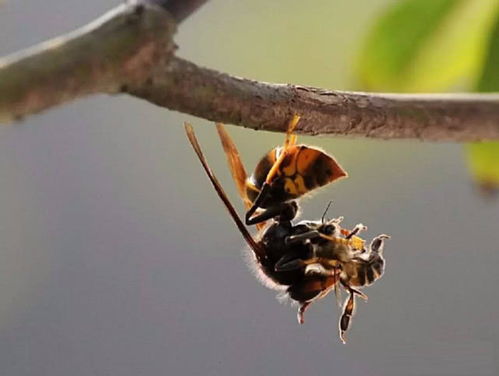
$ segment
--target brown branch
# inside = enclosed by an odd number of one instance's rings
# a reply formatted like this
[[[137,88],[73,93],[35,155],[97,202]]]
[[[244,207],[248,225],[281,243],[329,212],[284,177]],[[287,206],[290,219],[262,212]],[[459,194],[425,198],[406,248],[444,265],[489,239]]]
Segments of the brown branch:
[[[133,1],[115,8],[97,20],[67,35],[53,39],[22,52],[0,59],[0,122],[9,122],[85,95],[100,93],[115,93],[132,83],[137,84],[145,81],[156,66],[167,63],[174,51],[173,35],[176,28],[175,22],[170,14],[152,1]]]
[[[499,140],[499,94],[441,95],[413,95],[375,94],[331,91],[303,86],[270,84],[234,77],[201,67],[172,56],[174,50],[173,35],[177,21],[183,19],[206,0],[136,0],[114,10],[95,22],[67,36],[47,42],[25,52],[0,61],[0,122],[11,121],[87,94],[125,92],[164,107],[212,120],[272,131],[284,131],[290,115],[296,112],[302,116],[297,131],[306,134],[335,134],[393,139],[398,138],[445,141]]]
[[[208,1],[209,0],[148,0],[150,1],[154,1],[168,11],[173,17],[179,23],[192,14],[195,10]]]
[[[283,132],[291,115],[296,112],[302,116],[296,132],[304,134],[335,134],[389,139],[404,138],[439,141],[467,141],[499,139],[499,95],[492,94],[444,95],[421,95],[377,94],[331,91],[304,86],[271,84],[239,78],[197,66],[180,58],[173,58],[165,69],[159,70],[152,76],[147,85],[130,86],[129,93],[163,107],[198,116],[210,120],[240,125],[254,129]]]

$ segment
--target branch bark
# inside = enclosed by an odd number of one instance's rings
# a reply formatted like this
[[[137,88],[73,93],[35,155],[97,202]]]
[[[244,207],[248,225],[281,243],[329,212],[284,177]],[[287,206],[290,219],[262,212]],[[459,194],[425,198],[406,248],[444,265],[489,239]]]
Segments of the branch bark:
[[[119,7],[90,24],[68,35],[46,42],[26,51],[0,60],[0,122],[9,122],[85,95],[124,92],[163,107],[220,122],[230,123],[261,130],[284,131],[288,120],[294,112],[302,116],[296,132],[304,134],[335,134],[389,139],[402,138],[438,141],[499,140],[499,94],[433,95],[378,94],[332,91],[310,87],[264,83],[236,77],[210,70],[173,56],[175,48],[173,37],[177,24],[207,0],[135,0]]]
[[[296,130],[300,134],[319,135],[343,135],[390,139],[414,139],[438,141],[470,141],[499,139],[499,94],[437,95],[376,94],[334,91],[295,85],[272,84],[235,77],[198,66],[182,59],[174,57],[166,68],[156,71],[146,85],[130,86],[127,92],[163,107],[215,121],[245,126],[253,129],[282,132],[286,131],[287,123],[293,113],[301,114],[301,119]]]
[[[167,63],[174,51],[173,35],[175,30],[175,23],[171,15],[162,8],[151,3],[146,5],[138,1],[119,6],[95,21],[67,35],[53,39],[31,48],[0,60],[0,122],[9,122],[85,95],[100,93],[116,93],[131,82],[137,84],[146,80],[152,70],[158,65]]]

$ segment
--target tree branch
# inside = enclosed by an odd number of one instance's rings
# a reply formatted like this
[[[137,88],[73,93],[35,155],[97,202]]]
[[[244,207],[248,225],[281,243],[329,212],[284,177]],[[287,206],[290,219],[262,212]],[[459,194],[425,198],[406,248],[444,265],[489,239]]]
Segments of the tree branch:
[[[42,44],[24,52],[0,60],[0,122],[8,122],[87,94],[125,92],[163,107],[216,121],[241,125],[255,129],[283,132],[292,113],[302,115],[297,131],[303,134],[336,134],[390,139],[401,138],[440,141],[499,140],[499,94],[439,95],[415,95],[377,94],[331,91],[304,86],[271,84],[239,78],[207,69],[173,56],[174,49],[173,36],[176,24],[207,0],[135,0],[115,9],[91,24],[71,34]]]
[[[301,114],[301,119],[296,131],[303,134],[336,134],[390,139],[405,138],[439,141],[470,141],[499,139],[499,94],[438,95],[375,94],[333,91],[301,86],[272,84],[235,77],[197,66],[180,58],[173,58],[167,67],[156,72],[146,85],[130,86],[127,92],[160,106],[219,122],[230,123],[261,130],[284,132],[292,113]]]
[[[85,95],[100,93],[115,93],[130,84],[144,82],[149,76],[156,66],[167,63],[174,51],[173,35],[176,28],[175,22],[170,14],[152,1],[133,1],[115,8],[93,22],[67,35],[50,40],[16,54],[0,59],[0,122],[9,122]]]
[[[192,14],[195,10],[208,1],[209,0],[151,0],[156,2],[171,14],[177,22],[180,22]]]

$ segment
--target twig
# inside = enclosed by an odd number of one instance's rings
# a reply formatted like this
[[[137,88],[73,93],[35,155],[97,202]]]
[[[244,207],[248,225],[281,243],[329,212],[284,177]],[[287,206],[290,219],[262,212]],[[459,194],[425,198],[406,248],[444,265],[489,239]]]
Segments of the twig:
[[[110,93],[125,92],[164,107],[216,121],[241,125],[255,129],[283,132],[292,113],[299,113],[302,118],[296,131],[305,134],[335,134],[393,139],[402,138],[441,141],[499,140],[499,94],[437,95],[415,95],[377,94],[331,91],[303,86],[270,84],[235,77],[204,68],[173,56],[175,48],[173,37],[177,24],[207,0],[134,0],[113,10],[96,21],[71,34],[41,44],[31,49],[0,60],[0,122],[9,122],[82,96],[97,93]]]

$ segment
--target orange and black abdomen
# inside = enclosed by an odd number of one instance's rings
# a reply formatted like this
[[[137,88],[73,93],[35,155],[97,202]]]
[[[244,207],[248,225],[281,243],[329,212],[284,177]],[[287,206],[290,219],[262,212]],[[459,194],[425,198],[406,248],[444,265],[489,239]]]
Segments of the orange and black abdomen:
[[[347,174],[333,158],[324,152],[318,149],[304,145],[296,145],[288,148],[286,152],[286,156],[282,160],[276,174],[271,183],[272,187],[269,198],[267,203],[263,203],[262,207],[295,199],[315,189],[323,186],[339,178],[346,176]],[[271,169],[278,159],[282,149],[281,147],[273,149],[262,158],[257,165],[252,175],[248,180],[246,185],[248,198],[253,202],[256,198]]]
[[[246,190],[247,196],[251,202],[254,202],[260,191],[262,186],[265,181],[270,170],[276,161],[276,153],[279,148],[274,148],[267,153],[258,163],[253,173],[250,178],[246,182]]]

